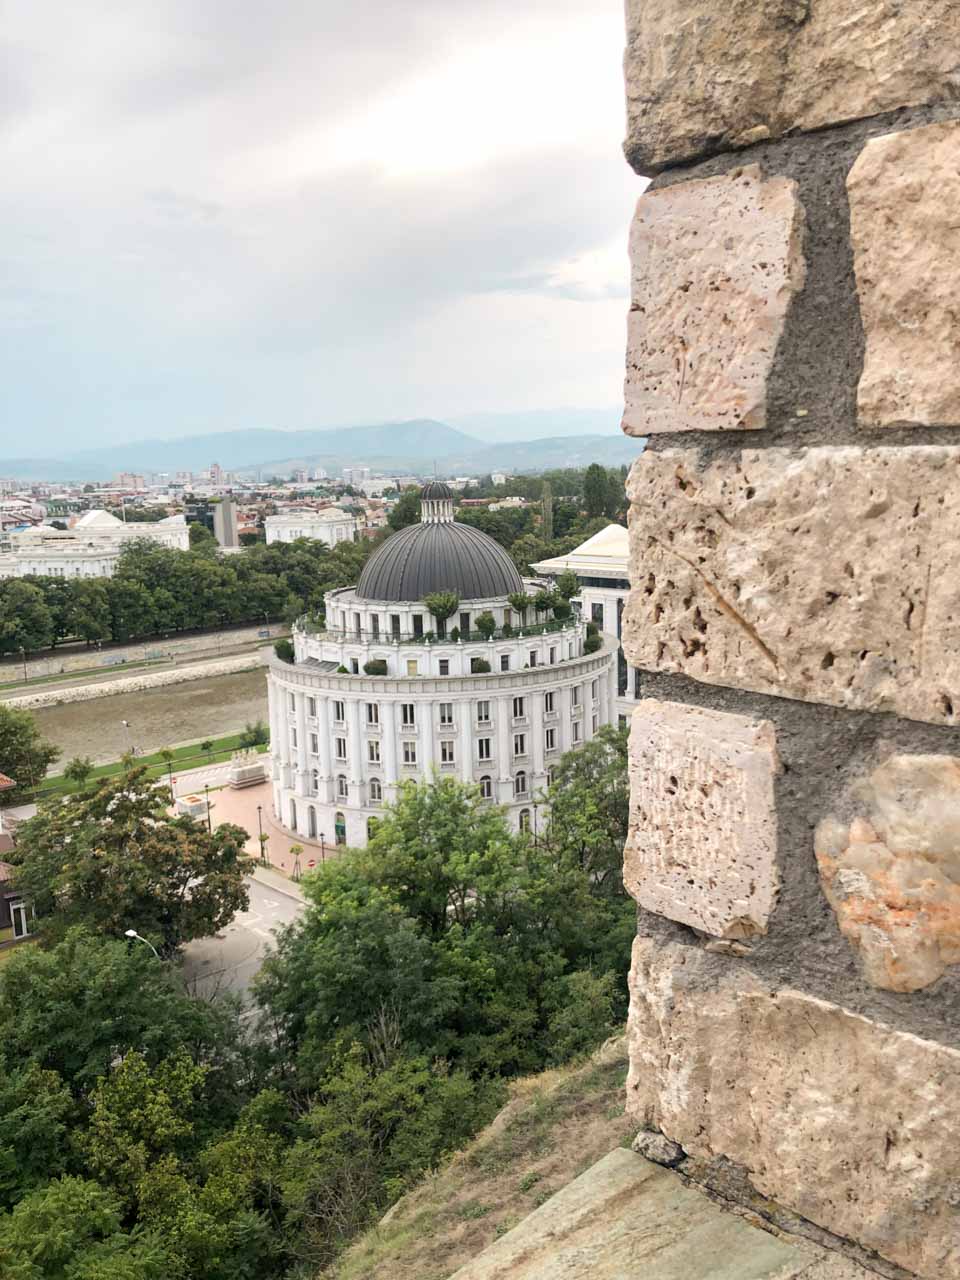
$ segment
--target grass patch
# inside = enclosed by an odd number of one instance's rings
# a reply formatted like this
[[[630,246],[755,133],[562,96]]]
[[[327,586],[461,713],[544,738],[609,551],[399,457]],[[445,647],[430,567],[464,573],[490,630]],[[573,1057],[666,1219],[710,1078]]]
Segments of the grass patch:
[[[514,1083],[510,1102],[484,1132],[468,1147],[406,1195],[335,1264],[322,1273],[323,1280],[446,1280],[592,1164],[635,1135],[636,1124],[623,1117],[623,1092],[627,1070],[626,1041],[621,1039],[609,1043],[584,1064],[558,1069]]]

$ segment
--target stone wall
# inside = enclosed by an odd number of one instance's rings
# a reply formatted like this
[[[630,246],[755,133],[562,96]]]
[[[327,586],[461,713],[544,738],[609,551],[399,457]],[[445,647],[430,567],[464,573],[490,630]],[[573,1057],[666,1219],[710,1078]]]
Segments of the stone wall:
[[[960,1278],[960,1129],[955,1102],[960,1064],[960,482],[960,0],[772,0],[628,0],[628,160],[655,181],[640,199],[633,228],[624,430],[650,442],[630,473],[632,589],[622,632],[627,659],[643,671],[643,696],[631,729],[632,830],[625,853],[625,881],[638,902],[639,930],[632,974],[630,1107],[640,1123],[681,1145],[689,1170],[735,1170],[754,1210],[794,1213],[857,1250],[883,1273]]]

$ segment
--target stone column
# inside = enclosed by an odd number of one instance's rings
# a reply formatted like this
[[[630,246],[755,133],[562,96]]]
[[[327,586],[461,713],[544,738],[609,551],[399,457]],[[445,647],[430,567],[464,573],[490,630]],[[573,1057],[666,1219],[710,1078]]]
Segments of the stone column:
[[[306,724],[306,700],[303,692],[299,689],[295,695],[295,719],[297,734],[297,748],[295,761],[297,773],[295,790],[299,796],[307,797],[310,793],[309,778],[309,745]]]
[[[494,703],[494,712],[496,724],[497,752],[497,766],[499,781],[504,782],[511,778],[512,744],[512,730],[511,726],[512,712],[512,697],[508,696],[497,697]]]
[[[319,769],[321,782],[320,795],[326,801],[330,800],[330,780],[332,776],[331,759],[331,714],[330,699],[325,695],[318,695],[318,727]]]
[[[544,696],[542,692],[536,692],[530,696],[530,723],[528,734],[533,774],[539,783],[545,773],[544,712]]]
[[[473,783],[473,743],[471,715],[475,713],[475,702],[456,704],[456,714],[459,718],[458,731],[459,738],[458,749],[459,755],[458,766],[461,779],[464,783]]]
[[[382,751],[385,785],[390,790],[389,795],[385,794],[385,799],[391,799],[396,786],[398,774],[397,755],[398,750],[397,735],[397,704],[391,701],[381,703],[381,714],[383,722]]]
[[[630,238],[632,273],[623,430],[649,442],[630,472],[632,590],[623,620],[623,650],[644,684],[631,729],[632,826],[625,853],[625,882],[641,908],[631,981],[629,1111],[679,1144],[694,1178],[717,1172],[762,1214],[782,1209],[929,1280],[960,1275],[960,1150],[954,1116],[960,1070],[960,546],[960,100],[959,0],[754,2],[750,0],[628,0],[626,157],[652,184],[639,200]]]
[[[364,765],[363,754],[364,744],[361,732],[361,712],[359,700],[351,699],[346,704],[349,772],[348,776],[352,803],[360,804],[360,785],[364,775]]]
[[[430,779],[435,762],[435,726],[438,726],[438,711],[436,705],[430,701],[417,705],[418,726],[418,759],[425,779]]]

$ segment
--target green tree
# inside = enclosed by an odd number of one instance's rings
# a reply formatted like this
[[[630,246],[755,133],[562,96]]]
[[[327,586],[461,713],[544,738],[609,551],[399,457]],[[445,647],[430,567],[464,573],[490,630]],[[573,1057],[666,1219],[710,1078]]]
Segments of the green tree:
[[[89,579],[81,579],[70,582],[69,633],[89,644],[109,638],[111,634],[111,615],[107,589],[103,582]]]
[[[83,787],[95,769],[91,757],[78,756],[71,759],[64,768],[63,775],[79,789]]]
[[[533,600],[534,608],[538,614],[551,611],[556,606],[557,598],[551,590],[543,589],[536,593]]]
[[[555,586],[556,593],[563,599],[568,601],[579,594],[580,588],[579,581],[576,574],[570,569],[563,571],[557,579]]]
[[[474,623],[475,628],[485,640],[491,638],[494,634],[497,628],[496,620],[491,612],[485,611],[476,616]]]
[[[130,927],[154,941],[166,955],[188,940],[215,934],[249,903],[244,879],[255,863],[244,851],[248,833],[227,823],[213,829],[187,816],[170,817],[166,807],[170,800],[166,788],[148,779],[142,766],[49,806],[18,828],[16,884],[31,897],[38,915],[60,930],[72,924],[84,924],[118,938]]]
[[[25,712],[0,703],[0,772],[13,779],[18,785],[20,794],[38,786],[43,779],[49,766],[60,756],[60,750],[40,735],[31,716]],[[14,803],[17,792],[9,791],[0,792],[0,805]]]
[[[616,1031],[621,1022],[622,1003],[617,999],[617,976],[612,972],[597,975],[589,970],[578,970],[564,975],[558,979],[551,993],[548,1027],[549,1059],[554,1065],[562,1065],[593,1050]]]
[[[444,637],[446,628],[446,620],[458,611],[460,599],[456,593],[447,591],[426,594],[424,598],[424,604],[432,616],[436,619],[438,636]]]
[[[277,657],[282,661],[291,664],[295,662],[295,650],[292,641],[285,637],[276,641],[274,645],[274,650]]]
[[[39,586],[22,579],[8,579],[0,584],[0,653],[30,652],[49,647],[55,639],[54,617]]]
[[[142,583],[115,576],[107,581],[107,591],[111,617],[111,636],[114,641],[123,642],[139,636],[151,634],[155,626],[155,615],[152,597],[148,588]]]
[[[607,474],[605,468],[599,464],[593,463],[588,466],[584,479],[583,490],[584,506],[589,517],[599,517],[605,515],[607,511],[610,493]]]
[[[541,496],[541,534],[548,542],[554,538],[553,520],[553,504],[552,487],[549,482],[544,481]]]
[[[205,555],[216,555],[218,546],[215,535],[207,526],[199,522],[189,522],[189,541],[190,549]]]
[[[527,610],[533,605],[532,597],[524,591],[510,593],[507,598],[511,607],[519,616],[520,624],[525,626]]]
[[[206,739],[200,743],[200,749],[203,754],[207,755],[209,764],[212,757],[215,745],[214,740]]]
[[[259,719],[254,723],[247,722],[240,738],[240,747],[245,748],[250,748],[269,743],[269,728],[263,720]]]
[[[391,510],[388,516],[389,527],[395,532],[420,521],[420,493],[418,488],[410,488],[405,490],[399,500]]]
[[[69,1126],[74,1117],[75,1106],[69,1091],[57,1073],[42,1068],[33,1062],[0,1072],[0,1113],[3,1117],[3,1125],[0,1129],[0,1210],[10,1207],[28,1193],[54,1176],[67,1171],[72,1160],[68,1137]]]
[[[546,838],[562,857],[583,869],[595,885],[622,894],[622,855],[629,828],[628,729],[604,725],[593,738],[579,749],[564,754],[554,771],[553,782],[548,792],[550,822]]]

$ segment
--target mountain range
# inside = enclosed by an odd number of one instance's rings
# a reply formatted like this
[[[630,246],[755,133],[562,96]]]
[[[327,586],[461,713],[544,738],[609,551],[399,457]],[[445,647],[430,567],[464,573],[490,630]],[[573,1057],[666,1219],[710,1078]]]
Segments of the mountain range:
[[[214,460],[224,469],[247,476],[285,474],[298,467],[322,467],[333,473],[346,465],[360,464],[385,473],[481,474],[492,471],[522,472],[599,462],[612,466],[632,461],[642,449],[642,443],[622,436],[608,416],[588,418],[595,411],[570,411],[556,424],[550,414],[478,415],[476,436],[434,419],[320,430],[249,429],[192,436],[171,440],[154,439],[63,453],[59,458],[0,458],[0,475],[18,479],[80,481],[109,479],[121,471],[145,473],[206,470]],[[573,433],[572,426],[609,422],[606,432]],[[534,424],[558,429],[538,439],[524,438],[521,432],[535,429]],[[496,442],[511,418],[516,419],[516,435]]]

